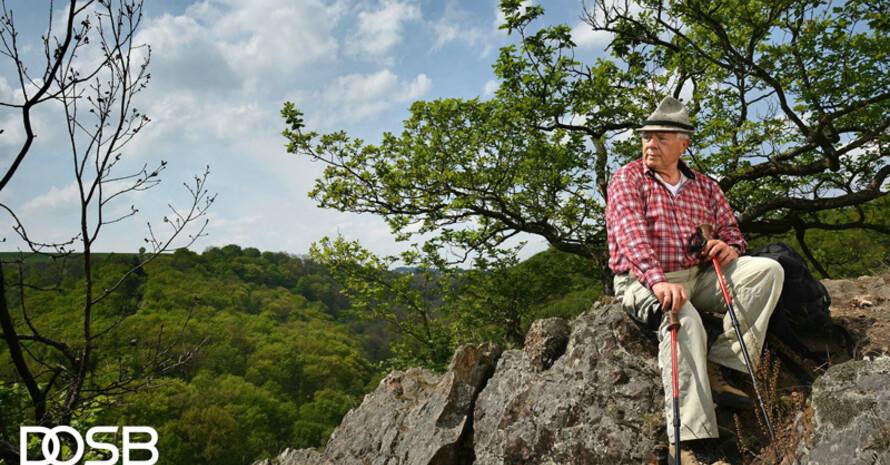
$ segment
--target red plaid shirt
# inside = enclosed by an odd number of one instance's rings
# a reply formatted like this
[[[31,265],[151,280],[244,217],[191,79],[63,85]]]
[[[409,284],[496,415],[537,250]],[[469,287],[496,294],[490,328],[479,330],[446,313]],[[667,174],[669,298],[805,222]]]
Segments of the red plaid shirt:
[[[714,237],[744,250],[746,244],[726,198],[717,183],[702,174],[692,170],[681,160],[678,167],[687,178],[675,197],[644,163],[642,158],[621,167],[614,175],[609,183],[606,217],[610,257],[609,266],[617,275],[630,271],[648,288],[659,282],[667,281],[664,274],[698,265],[703,259],[687,252],[687,241],[699,224],[708,223],[714,226]]]

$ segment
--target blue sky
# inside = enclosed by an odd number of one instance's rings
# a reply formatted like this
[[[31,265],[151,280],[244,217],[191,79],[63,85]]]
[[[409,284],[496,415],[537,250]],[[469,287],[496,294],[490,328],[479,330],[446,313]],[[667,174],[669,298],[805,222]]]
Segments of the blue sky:
[[[134,165],[168,160],[163,182],[153,190],[119,201],[113,208],[139,207],[139,215],[105,229],[95,249],[102,251],[136,251],[147,234],[146,222],[159,225],[169,205],[187,201],[183,184],[210,164],[209,189],[219,195],[209,214],[208,235],[190,248],[197,251],[233,243],[265,250],[304,254],[320,237],[340,234],[384,255],[404,248],[392,240],[387,226],[378,217],[318,209],[307,195],[323,166],[286,153],[280,109],[288,100],[304,111],[309,128],[325,132],[342,129],[373,144],[384,131],[399,132],[411,102],[446,97],[489,98],[497,85],[492,70],[500,47],[516,40],[497,28],[502,20],[495,0],[339,0],[212,0],[198,1],[146,0],[138,41],[152,46],[151,81],[136,105],[153,120],[126,149],[124,155]],[[33,237],[45,242],[69,239],[78,231],[78,221],[71,211],[75,204],[70,156],[64,149],[63,128],[59,114],[45,111],[36,114],[37,145],[8,187],[0,195],[0,201],[16,211]],[[588,33],[580,19],[584,7],[580,0],[545,0],[546,22],[573,25],[580,54],[601,55],[606,38]],[[47,28],[48,1],[7,0],[8,7],[15,11],[21,34],[19,40],[39,51],[39,37]],[[0,109],[0,166],[4,173],[20,143],[20,123],[8,109]],[[8,61],[0,61],[0,99],[16,98]],[[0,217],[0,236],[7,239],[0,250],[17,250],[22,245],[16,240],[8,217]],[[545,247],[538,238],[529,238],[531,252]]]

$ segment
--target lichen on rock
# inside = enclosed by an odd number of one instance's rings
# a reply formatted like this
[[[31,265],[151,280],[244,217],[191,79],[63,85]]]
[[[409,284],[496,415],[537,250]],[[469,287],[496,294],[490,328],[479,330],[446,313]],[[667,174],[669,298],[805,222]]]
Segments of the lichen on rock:
[[[814,465],[823,464],[839,464],[860,465],[882,463],[890,463],[890,450],[888,436],[890,425],[890,357],[885,356],[872,360],[853,361],[831,367],[813,386],[812,404],[814,421],[810,424],[806,442],[799,446],[797,463]]]

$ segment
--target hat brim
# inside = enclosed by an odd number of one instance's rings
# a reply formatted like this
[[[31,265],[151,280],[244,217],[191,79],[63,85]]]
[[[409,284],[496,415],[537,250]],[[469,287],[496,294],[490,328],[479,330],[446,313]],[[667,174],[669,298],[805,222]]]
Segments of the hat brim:
[[[694,129],[686,129],[674,126],[654,125],[644,125],[634,130],[637,132],[679,132],[689,134],[694,134]]]

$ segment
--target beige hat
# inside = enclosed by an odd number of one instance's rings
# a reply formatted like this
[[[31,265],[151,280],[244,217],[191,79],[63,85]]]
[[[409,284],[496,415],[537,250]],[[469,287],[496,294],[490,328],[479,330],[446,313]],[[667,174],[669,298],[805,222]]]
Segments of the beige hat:
[[[688,113],[684,105],[678,100],[672,97],[666,97],[661,102],[653,113],[645,120],[640,128],[635,130],[639,132],[649,131],[682,132],[690,134],[694,133],[695,129],[690,123]]]

